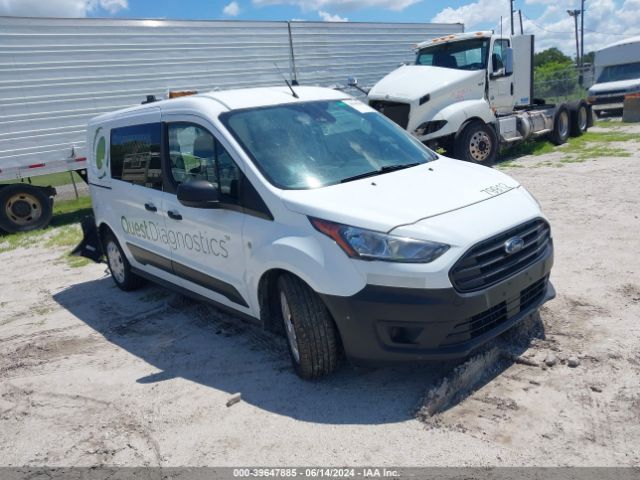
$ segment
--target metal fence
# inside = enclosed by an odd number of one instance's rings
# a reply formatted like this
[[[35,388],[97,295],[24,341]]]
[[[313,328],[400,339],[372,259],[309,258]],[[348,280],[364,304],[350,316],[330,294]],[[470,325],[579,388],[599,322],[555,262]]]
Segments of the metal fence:
[[[19,165],[27,160],[34,163],[68,158],[72,151],[82,156],[85,139],[85,126],[90,118],[99,114],[137,104],[148,95],[165,96],[169,90],[207,90],[283,84],[281,71],[288,77],[296,77],[302,85],[343,86],[348,75],[360,76],[364,85],[371,85],[403,61],[412,60],[412,43],[464,30],[460,24],[415,24],[207,21],[20,18],[0,17],[0,165]]]
[[[537,71],[534,77],[534,97],[539,98],[554,102],[573,100],[585,98],[589,87],[594,83],[594,72],[591,66],[583,67],[571,67],[564,69],[555,71],[550,74],[542,75]]]

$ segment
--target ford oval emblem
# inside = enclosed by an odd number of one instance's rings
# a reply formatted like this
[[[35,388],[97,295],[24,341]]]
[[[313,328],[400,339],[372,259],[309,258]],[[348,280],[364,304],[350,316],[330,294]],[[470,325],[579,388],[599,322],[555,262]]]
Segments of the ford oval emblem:
[[[519,237],[513,237],[505,242],[504,247],[505,252],[509,255],[516,253],[523,249],[525,243],[523,239]]]

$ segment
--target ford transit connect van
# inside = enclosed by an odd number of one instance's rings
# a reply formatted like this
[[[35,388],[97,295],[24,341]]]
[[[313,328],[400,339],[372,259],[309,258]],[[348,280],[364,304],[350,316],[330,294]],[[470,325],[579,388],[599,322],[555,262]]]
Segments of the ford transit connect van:
[[[96,117],[88,127],[89,179],[95,219],[85,226],[85,240],[79,249],[97,258],[104,252],[115,284],[126,291],[137,287],[146,278],[260,322],[266,328],[286,334],[294,368],[302,378],[314,378],[334,371],[343,352],[354,363],[369,364],[461,358],[529,315],[554,294],[548,277],[554,260],[550,227],[535,199],[513,179],[493,169],[442,157],[429,149],[375,110],[339,91],[312,87],[273,87],[215,92],[151,103]]]

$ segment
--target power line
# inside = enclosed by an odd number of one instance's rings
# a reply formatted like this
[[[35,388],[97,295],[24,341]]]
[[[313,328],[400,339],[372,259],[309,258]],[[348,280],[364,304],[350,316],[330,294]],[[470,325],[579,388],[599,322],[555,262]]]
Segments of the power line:
[[[536,27],[541,30],[545,31],[549,33],[558,34],[564,34],[573,35],[574,32],[550,30],[539,25],[524,13],[522,15],[528,20]],[[599,32],[595,30],[586,28],[583,30],[602,35],[608,35],[630,37],[637,36],[637,34],[631,34],[611,33]]]

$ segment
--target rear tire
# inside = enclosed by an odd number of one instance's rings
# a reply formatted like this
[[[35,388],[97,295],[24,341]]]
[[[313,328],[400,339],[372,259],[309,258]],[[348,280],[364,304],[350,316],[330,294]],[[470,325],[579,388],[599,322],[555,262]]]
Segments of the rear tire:
[[[472,121],[457,135],[454,141],[453,156],[458,159],[481,164],[490,164],[494,162],[496,158],[498,150],[498,140],[495,131],[489,126],[480,121]]]
[[[317,294],[299,278],[289,274],[282,274],[278,280],[278,298],[292,363],[297,374],[304,379],[313,379],[327,375],[335,371],[338,366],[339,356],[339,337],[331,315]]]
[[[588,118],[589,112],[587,106],[584,101],[579,101],[572,105],[571,109],[570,126],[570,134],[572,137],[576,137],[580,136],[587,131],[589,123]]]
[[[103,236],[103,247],[111,275],[116,285],[123,291],[131,291],[137,289],[143,285],[144,280],[131,271],[131,266],[117,240],[110,231]]]
[[[567,142],[570,131],[570,113],[567,107],[563,104],[558,107],[554,116],[553,127],[550,137],[551,142],[556,145],[561,145]]]
[[[42,189],[28,184],[14,184],[0,188],[0,229],[9,233],[22,232],[40,229],[46,227],[52,219],[52,200]]]

